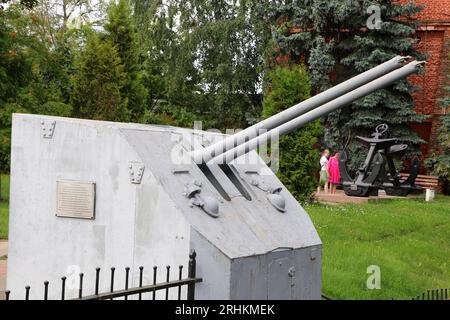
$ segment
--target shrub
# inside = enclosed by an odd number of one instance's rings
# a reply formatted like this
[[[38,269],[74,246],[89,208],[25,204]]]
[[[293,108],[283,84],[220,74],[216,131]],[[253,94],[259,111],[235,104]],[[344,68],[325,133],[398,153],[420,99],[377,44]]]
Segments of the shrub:
[[[280,160],[279,171],[277,175],[284,184],[295,197],[300,201],[310,200],[317,183],[315,175],[318,170],[319,156],[319,152],[313,148],[323,134],[323,129],[320,121],[316,121],[304,127],[299,129],[280,139]],[[308,72],[304,66],[294,66],[290,68],[278,66],[268,74],[269,83],[263,105],[263,117],[267,118],[304,100],[310,97],[311,90]]]

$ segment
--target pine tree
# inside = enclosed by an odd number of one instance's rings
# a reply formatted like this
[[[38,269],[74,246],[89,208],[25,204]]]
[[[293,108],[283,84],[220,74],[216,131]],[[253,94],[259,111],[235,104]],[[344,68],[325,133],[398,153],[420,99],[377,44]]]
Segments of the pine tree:
[[[128,0],[119,0],[118,2],[112,1],[108,9],[108,19],[104,29],[107,31],[107,36],[116,47],[123,65],[123,70],[125,75],[124,84],[121,93],[122,98],[127,100],[128,109],[131,117],[130,121],[139,121],[145,112],[145,108],[147,93],[142,80],[142,69],[139,63],[139,49],[136,29]]]
[[[318,120],[288,135],[280,138],[279,151],[279,170],[277,174],[281,181],[298,200],[309,200],[318,182],[314,178],[318,169],[319,153],[314,147],[323,133],[323,128]],[[310,97],[311,86],[310,85],[309,74],[304,66],[294,66],[290,68],[278,66],[268,74],[268,91],[265,96],[263,106],[263,117],[266,118],[282,111]]]
[[[126,100],[122,98],[121,93],[124,87],[125,72],[116,46],[107,40],[101,39],[99,35],[93,32],[88,37],[86,45],[76,58],[75,64],[76,72],[72,79],[72,88],[71,100],[74,110],[75,116],[83,118],[114,121],[127,121],[129,117],[127,109]]]
[[[421,9],[412,3],[400,4],[396,1],[382,0],[375,1],[369,0],[358,1],[348,0],[304,0],[302,1],[286,1],[271,8],[267,11],[272,14],[272,20],[277,29],[275,34],[276,44],[279,50],[276,54],[289,55],[291,63],[306,62],[309,66],[313,88],[315,94],[333,85],[367,70],[399,54],[423,58],[421,54],[414,49],[415,39],[414,40],[415,26],[407,20]],[[350,168],[357,168],[364,158],[366,150],[355,141],[355,135],[368,136],[379,123],[388,123],[392,135],[411,145],[413,152],[418,152],[418,144],[422,142],[416,133],[407,124],[422,122],[425,117],[414,113],[411,93],[415,88],[405,79],[391,86],[370,95],[353,103],[349,106],[329,115],[326,120],[325,145],[335,150],[345,148],[350,152]],[[366,10],[372,5],[377,5],[380,10],[381,22],[375,25],[378,29],[374,29],[367,23],[370,16]]]

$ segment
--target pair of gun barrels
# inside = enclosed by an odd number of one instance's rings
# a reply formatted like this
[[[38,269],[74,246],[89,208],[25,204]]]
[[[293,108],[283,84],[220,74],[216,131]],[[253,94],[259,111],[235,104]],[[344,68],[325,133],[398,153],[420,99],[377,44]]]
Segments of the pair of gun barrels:
[[[256,124],[233,135],[227,137],[205,148],[193,150],[190,154],[193,161],[198,164],[227,164],[239,157],[267,143],[274,136],[281,136],[289,133],[317,119],[343,107],[378,90],[388,86],[401,79],[418,72],[425,61],[414,61],[406,63],[411,57],[397,56],[390,60],[333,87]]]

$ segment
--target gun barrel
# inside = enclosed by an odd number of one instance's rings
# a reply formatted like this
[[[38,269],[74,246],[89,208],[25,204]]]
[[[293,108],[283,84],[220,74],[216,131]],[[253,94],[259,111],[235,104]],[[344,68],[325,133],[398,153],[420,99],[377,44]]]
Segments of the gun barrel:
[[[221,164],[228,163],[239,157],[260,146],[266,145],[270,138],[276,134],[280,136],[287,134],[323,116],[347,105],[354,101],[359,99],[372,93],[414,73],[416,73],[425,62],[421,61],[413,61],[399,69],[391,72],[356,89],[329,102],[294,119],[289,121],[270,131],[268,131],[217,156],[208,162],[208,164]]]
[[[382,64],[352,78],[321,93],[292,107],[281,112],[254,125],[246,129],[224,139],[212,145],[202,149],[198,149],[191,152],[191,157],[195,163],[207,163],[213,158],[236,147],[241,144],[260,135],[265,130],[270,130],[299,116],[311,110],[355,89],[392,71],[401,67],[409,57],[397,56]]]

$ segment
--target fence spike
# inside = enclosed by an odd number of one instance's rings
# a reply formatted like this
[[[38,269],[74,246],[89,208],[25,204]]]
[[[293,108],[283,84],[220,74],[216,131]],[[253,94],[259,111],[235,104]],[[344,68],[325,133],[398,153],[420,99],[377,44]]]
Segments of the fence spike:
[[[79,275],[79,292],[78,296],[80,300],[82,298],[83,290],[83,281],[84,275],[85,274],[81,273]]]
[[[99,280],[100,272],[101,268],[97,267],[96,270],[96,278],[95,291],[95,295],[98,295],[99,293]]]
[[[128,290],[129,284],[129,273],[130,269],[131,268],[127,267],[125,269],[126,276],[125,277],[125,290]],[[124,299],[127,300],[128,300],[128,296],[126,295]]]
[[[111,270],[111,279],[110,288],[110,292],[113,292],[114,290],[114,281],[115,267],[112,267]],[[113,300],[112,298],[111,300]]]
[[[67,278],[64,276],[61,278],[62,282],[62,287],[61,296],[61,300],[65,300],[65,283]]]
[[[182,280],[182,277],[183,265],[179,265],[179,280]],[[178,300],[181,300],[181,288],[182,290],[181,284],[178,288]]]
[[[196,277],[196,253],[193,249],[190,253],[189,257],[188,274],[188,278],[193,279],[197,278]],[[187,300],[194,300],[195,298],[195,283],[193,283],[189,285],[188,286]]]
[[[153,269],[153,285],[156,285],[157,277],[157,266],[154,266]],[[154,289],[152,295],[152,300],[155,300],[156,298],[156,289]]]
[[[142,266],[139,267],[140,272],[139,281],[139,287],[142,287],[143,283],[143,271],[144,267]],[[142,300],[142,293],[139,293],[139,300]]]
[[[168,264],[166,267],[166,282],[169,282],[170,278],[170,267]],[[166,288],[166,291],[165,300],[168,300],[169,294],[169,288]]]
[[[48,291],[49,281],[44,281],[44,300],[48,300]]]
[[[27,285],[25,288],[26,290],[25,300],[29,300],[29,296],[31,287]]]

